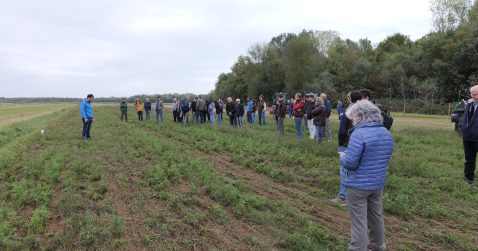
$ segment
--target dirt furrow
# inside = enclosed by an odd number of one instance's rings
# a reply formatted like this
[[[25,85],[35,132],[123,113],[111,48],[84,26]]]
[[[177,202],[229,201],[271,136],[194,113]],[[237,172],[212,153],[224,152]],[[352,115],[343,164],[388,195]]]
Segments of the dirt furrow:
[[[131,204],[141,191],[135,186],[133,181],[128,174],[125,174],[123,168],[116,168],[112,167],[113,170],[108,171],[106,175],[107,186],[108,190],[107,195],[111,200],[112,205],[116,210],[119,216],[123,217],[124,223],[124,237],[127,242],[124,248],[127,250],[147,250],[140,240],[143,240],[143,235],[146,231],[144,224],[144,220],[140,219],[138,215],[133,212]],[[123,179],[128,176],[129,181],[126,188],[117,182]]]
[[[242,180],[247,183],[247,189],[253,193],[271,199],[281,201],[307,214],[310,218],[321,226],[326,226],[326,228],[345,237],[349,237],[349,223],[347,213],[328,203],[314,198],[311,192],[303,191],[299,189],[274,180],[274,179],[250,169],[234,164],[228,156],[223,154],[219,154],[211,155],[184,145],[180,141],[173,138],[167,137],[159,133],[155,132],[156,135],[177,145],[185,150],[190,151],[192,156],[198,157],[209,163],[213,163],[216,170],[220,173],[229,177]],[[305,197],[311,200],[310,204],[305,203],[300,200]]]
[[[212,238],[217,240],[226,245],[228,250],[235,250],[239,251],[252,250],[257,250],[254,243],[247,243],[252,241],[253,238],[259,238],[262,242],[270,244],[266,249],[271,249],[273,244],[277,242],[277,236],[272,236],[270,232],[260,227],[256,227],[252,224],[243,220],[245,219],[235,217],[231,208],[227,212],[227,220],[223,223],[216,222],[215,219],[210,220],[205,224],[211,232]],[[215,204],[215,201],[202,190],[198,199],[198,206],[204,211],[210,211],[210,207]]]
[[[221,155],[213,156],[197,151],[194,155],[214,164],[215,170],[231,178],[243,180],[248,185],[245,187],[253,193],[266,198],[283,202],[291,206],[308,215],[311,219],[335,233],[340,233],[346,237],[350,234],[348,230],[349,222],[346,212],[338,209],[335,206],[329,205],[315,198],[306,192],[276,181],[266,176],[249,169],[233,164],[227,156]],[[302,199],[307,200],[308,203],[303,202]]]
[[[242,166],[233,163],[229,157],[222,152],[212,155],[187,146],[179,140],[161,134],[155,131],[155,135],[163,139],[167,140],[184,149],[190,151],[192,156],[196,156],[205,160],[209,163],[213,163],[216,170],[226,176],[236,179],[242,180],[248,185],[245,187],[255,194],[272,199],[280,200],[306,214],[320,226],[324,226],[332,232],[348,239],[350,235],[349,228],[349,220],[347,212],[338,208],[327,201],[316,198],[311,191],[303,190],[299,188],[277,181],[272,178]],[[415,235],[404,230],[404,224],[401,219],[394,216],[385,216],[387,235],[387,244],[389,248],[398,247],[404,247],[405,243],[411,244],[417,250],[436,250],[437,246],[433,243],[424,242],[417,240]],[[308,203],[304,203],[301,199],[307,196]],[[424,223],[424,229],[429,229],[429,225]],[[443,224],[436,224],[439,226]]]

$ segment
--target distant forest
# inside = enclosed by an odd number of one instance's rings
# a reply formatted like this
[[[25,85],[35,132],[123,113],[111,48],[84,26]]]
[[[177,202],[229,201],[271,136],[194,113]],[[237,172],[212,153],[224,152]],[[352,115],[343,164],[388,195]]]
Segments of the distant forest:
[[[262,94],[269,98],[276,92],[286,92],[292,94],[299,92],[325,92],[334,100],[344,100],[349,90],[366,88],[372,90],[376,99],[391,106],[396,110],[407,110],[426,113],[442,113],[446,103],[455,102],[462,98],[469,98],[469,87],[477,83],[478,79],[478,3],[467,0],[431,0],[430,9],[433,15],[433,31],[416,41],[403,34],[394,34],[374,46],[367,38],[356,41],[340,38],[339,33],[334,31],[311,31],[303,30],[300,34],[284,33],[272,38],[268,43],[260,43],[252,45],[246,55],[240,55],[232,66],[230,72],[219,74],[213,93],[214,97],[257,97]]]
[[[181,99],[188,96],[191,101],[197,95],[191,93],[181,94],[176,93],[172,94],[153,94],[155,95],[141,94],[135,95],[128,97],[95,97],[94,102],[121,102],[122,98],[126,98],[129,103],[133,102],[135,98],[139,98],[144,99],[148,97],[151,102],[156,102],[157,97],[161,97],[162,101],[166,103],[171,103],[175,97],[176,98]],[[0,97],[0,103],[70,103],[81,102],[83,98],[69,98],[47,97],[33,97],[35,98],[26,97],[10,98]],[[208,98],[210,96],[207,94],[201,96]]]

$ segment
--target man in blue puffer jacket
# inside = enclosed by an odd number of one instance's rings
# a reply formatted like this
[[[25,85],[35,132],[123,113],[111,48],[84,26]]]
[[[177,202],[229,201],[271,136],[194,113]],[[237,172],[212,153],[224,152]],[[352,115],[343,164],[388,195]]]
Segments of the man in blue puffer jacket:
[[[354,126],[350,131],[351,136],[346,152],[339,152],[341,163],[346,170],[344,183],[346,188],[346,200],[351,220],[351,241],[349,245],[349,250],[367,250],[367,248],[374,250],[386,250],[385,241],[383,211],[382,203],[383,189],[385,185],[387,168],[389,162],[394,148],[394,144],[392,136],[388,130],[383,126],[383,120],[379,108],[371,102],[367,100],[361,100],[347,109],[346,116],[352,120]],[[367,233],[367,226],[370,234],[370,245],[369,245]]]
[[[91,139],[90,135],[90,131],[91,127],[94,117],[92,110],[92,105],[91,103],[93,102],[94,96],[93,94],[88,94],[86,99],[83,100],[80,104],[80,109],[83,126],[82,137],[83,140],[87,139],[89,140]]]

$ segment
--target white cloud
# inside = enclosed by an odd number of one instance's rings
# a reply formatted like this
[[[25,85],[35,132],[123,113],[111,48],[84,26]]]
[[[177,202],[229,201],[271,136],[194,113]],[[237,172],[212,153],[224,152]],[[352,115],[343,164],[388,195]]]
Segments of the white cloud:
[[[284,32],[299,32],[303,29],[310,30],[336,30],[345,38],[356,40],[367,37],[376,43],[397,32],[409,35],[414,40],[429,32],[431,25],[431,16],[428,9],[428,0],[411,1],[367,0],[360,1],[348,0],[331,1],[327,0],[274,1],[258,0],[223,1],[214,0],[194,1],[127,0],[83,1],[71,1],[55,0],[47,1],[19,0],[2,3],[0,12],[0,83],[2,90],[1,96],[58,96],[81,97],[90,92],[98,96],[127,96],[139,93],[184,92],[206,93],[212,89],[219,74],[230,69],[235,59],[241,54],[245,54],[250,46],[258,42],[268,42],[272,37]]]

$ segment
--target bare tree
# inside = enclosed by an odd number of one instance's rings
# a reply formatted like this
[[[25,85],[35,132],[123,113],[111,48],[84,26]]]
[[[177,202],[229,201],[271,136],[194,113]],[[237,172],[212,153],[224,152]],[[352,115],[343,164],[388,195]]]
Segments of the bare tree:
[[[468,20],[468,12],[472,5],[471,0],[430,0],[430,9],[432,13],[433,17],[433,25],[436,31],[440,32],[444,32],[452,30],[459,26],[462,23]]]

